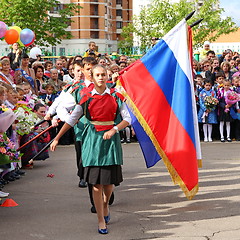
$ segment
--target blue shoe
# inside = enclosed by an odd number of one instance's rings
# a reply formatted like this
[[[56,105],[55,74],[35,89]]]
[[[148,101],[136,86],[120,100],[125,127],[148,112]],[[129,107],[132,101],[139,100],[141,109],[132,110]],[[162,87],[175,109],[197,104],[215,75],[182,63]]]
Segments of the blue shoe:
[[[108,216],[104,216],[105,223],[108,224],[110,221],[110,214],[109,212]]]
[[[106,228],[104,229],[98,229],[98,233],[101,234],[108,234],[108,229]]]

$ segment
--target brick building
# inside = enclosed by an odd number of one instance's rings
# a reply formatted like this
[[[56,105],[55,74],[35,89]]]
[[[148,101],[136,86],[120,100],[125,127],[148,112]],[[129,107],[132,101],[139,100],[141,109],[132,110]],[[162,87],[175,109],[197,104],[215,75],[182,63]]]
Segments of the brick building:
[[[73,36],[71,40],[63,40],[61,45],[53,47],[52,51],[56,53],[56,55],[71,55],[82,54],[88,47],[88,42],[91,40],[95,41],[98,47],[98,51],[101,53],[117,51],[117,42],[121,39],[121,35],[122,27],[127,25],[128,23],[132,21],[132,0],[60,0],[61,4],[59,7],[64,7],[64,3],[73,3],[77,4],[82,7],[78,16],[77,12],[72,18],[73,22],[69,24],[68,31],[72,31],[71,32]],[[57,8],[56,13],[57,15]]]

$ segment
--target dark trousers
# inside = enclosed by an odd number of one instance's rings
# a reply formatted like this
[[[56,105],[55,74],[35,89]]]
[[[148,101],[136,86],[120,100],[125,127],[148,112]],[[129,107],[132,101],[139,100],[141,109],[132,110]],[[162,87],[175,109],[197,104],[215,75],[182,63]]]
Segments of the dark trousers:
[[[83,168],[81,153],[82,145],[81,141],[76,141],[76,138],[74,143],[75,143],[76,156],[77,170],[78,168],[77,173],[77,174],[81,180],[82,179],[84,178],[84,166]],[[92,185],[90,184],[88,184],[88,189],[90,201],[92,205],[93,207],[94,205],[92,190]]]
[[[82,145],[81,141],[76,141],[75,139],[75,143],[74,141],[75,144],[76,156],[77,170],[78,168],[77,173],[77,174],[81,180],[82,179],[84,178],[84,169],[82,164],[82,160],[81,153]]]
[[[239,141],[240,139],[240,120],[236,119],[235,119],[233,123],[234,135],[235,139]]]

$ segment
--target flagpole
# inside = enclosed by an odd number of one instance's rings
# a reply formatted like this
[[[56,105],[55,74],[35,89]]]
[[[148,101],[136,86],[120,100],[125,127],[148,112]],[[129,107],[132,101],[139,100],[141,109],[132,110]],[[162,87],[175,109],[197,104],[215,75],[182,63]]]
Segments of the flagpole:
[[[195,9],[194,11],[187,15],[185,18],[186,21],[190,19],[193,15],[195,13]]]
[[[189,28],[192,28],[200,23],[203,19],[204,18],[198,20],[189,26],[191,27]]]
[[[32,127],[33,129],[40,125],[46,121],[49,121],[44,119],[42,120],[37,123]],[[56,114],[56,113],[52,115],[51,114],[50,118],[54,117]]]
[[[52,125],[50,126],[40,133],[34,137],[26,143],[19,147],[17,150],[18,151],[22,149],[32,142],[33,141],[35,140],[45,133],[51,129],[55,127],[55,126]],[[58,124],[60,121],[62,120],[58,120]]]
[[[40,151],[41,152],[39,152],[34,156],[32,158],[29,162],[34,160],[35,159],[42,153],[47,149],[54,140],[56,138],[54,138],[44,146]]]

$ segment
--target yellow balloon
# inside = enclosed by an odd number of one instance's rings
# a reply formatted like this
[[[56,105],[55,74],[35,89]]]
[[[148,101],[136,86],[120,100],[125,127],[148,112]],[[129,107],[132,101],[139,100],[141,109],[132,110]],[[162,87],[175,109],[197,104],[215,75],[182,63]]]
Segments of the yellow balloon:
[[[19,36],[18,40],[16,41],[21,45],[20,41],[21,43],[20,37],[20,33],[22,30],[20,27],[16,26],[12,26],[8,28],[10,29],[14,29],[18,32]],[[22,43],[22,45],[23,45],[23,44]]]
[[[22,29],[20,27],[16,26],[11,26],[10,29],[15,29],[20,35],[20,33]]]

